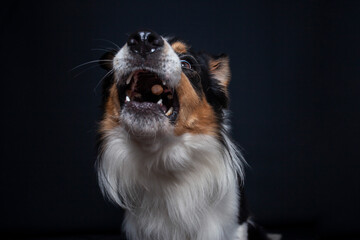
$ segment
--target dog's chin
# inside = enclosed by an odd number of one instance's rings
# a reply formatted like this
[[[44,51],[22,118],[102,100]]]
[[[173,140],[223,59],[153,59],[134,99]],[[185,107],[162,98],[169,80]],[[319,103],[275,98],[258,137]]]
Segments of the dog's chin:
[[[129,136],[138,139],[145,139],[158,137],[165,136],[171,133],[173,127],[168,117],[164,115],[163,111],[161,109],[157,104],[146,102],[142,103],[136,102],[129,102],[125,104],[125,105],[121,113],[121,122],[129,134]]]

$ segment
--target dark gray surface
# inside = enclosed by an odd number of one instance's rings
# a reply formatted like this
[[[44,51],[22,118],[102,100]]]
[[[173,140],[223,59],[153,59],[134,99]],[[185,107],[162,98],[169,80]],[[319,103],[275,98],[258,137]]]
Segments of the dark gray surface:
[[[1,80],[2,125],[0,183],[1,195],[0,202],[0,232],[56,233],[77,232],[116,232],[121,225],[121,211],[105,202],[99,192],[94,171],[96,123],[100,118],[100,88],[94,89],[106,72],[97,67],[81,73],[87,66],[71,71],[73,67],[101,56],[103,52],[90,49],[114,47],[111,43],[95,39],[108,39],[120,45],[124,43],[128,34],[140,27],[149,27],[162,34],[178,35],[188,40],[193,47],[215,53],[226,52],[230,55],[233,78],[230,88],[234,138],[243,147],[245,156],[251,167],[247,169],[246,188],[250,206],[259,223],[268,226],[311,225],[323,236],[359,233],[358,220],[360,213],[360,173],[359,125],[360,119],[359,81],[360,37],[359,24],[360,1],[350,1],[186,1],[159,2],[153,1],[69,1],[10,1],[2,5],[1,12]]]

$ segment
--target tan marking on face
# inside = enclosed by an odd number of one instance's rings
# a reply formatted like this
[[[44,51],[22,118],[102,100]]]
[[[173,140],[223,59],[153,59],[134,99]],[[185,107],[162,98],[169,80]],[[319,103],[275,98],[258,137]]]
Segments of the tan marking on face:
[[[218,59],[210,59],[209,64],[210,73],[215,77],[224,88],[224,90],[227,90],[231,77],[230,69],[229,64],[229,59],[226,57]]]
[[[105,109],[103,119],[100,124],[100,132],[104,132],[110,130],[119,125],[119,121],[120,105],[118,98],[118,93],[116,85],[116,83],[115,82],[111,88],[110,88],[109,92],[109,96],[106,103],[105,104]]]
[[[182,73],[180,83],[176,90],[178,95],[180,106],[180,110],[177,119],[174,132],[175,132],[175,135],[181,135],[185,133],[200,134],[204,134],[216,136],[218,135],[218,127],[216,121],[215,113],[210,105],[207,101],[205,97],[201,98],[196,93],[188,79],[184,73]]]
[[[177,52],[179,54],[183,54],[187,52],[188,47],[185,43],[178,41],[176,42],[171,45],[175,52]]]

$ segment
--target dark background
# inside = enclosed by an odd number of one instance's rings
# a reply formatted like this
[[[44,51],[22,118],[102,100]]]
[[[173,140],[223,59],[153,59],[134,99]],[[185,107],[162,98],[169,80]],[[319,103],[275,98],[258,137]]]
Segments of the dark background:
[[[107,39],[123,46],[128,34],[142,27],[151,28],[162,34],[176,35],[188,40],[193,48],[214,53],[224,52],[230,55],[233,79],[230,88],[234,139],[242,146],[246,158],[251,167],[247,169],[246,189],[250,206],[258,221],[269,230],[283,233],[286,239],[359,239],[360,193],[360,133],[360,78],[360,1],[202,1],[69,1],[11,1],[1,6],[1,110],[0,227],[1,235],[7,234],[7,239],[23,238],[44,239],[116,239],[121,225],[121,211],[103,199],[97,185],[94,167],[96,156],[96,129],[100,116],[101,87],[96,87],[105,73],[96,63],[83,66],[71,71],[75,67],[86,62],[99,59],[103,52],[96,49],[114,47]]]

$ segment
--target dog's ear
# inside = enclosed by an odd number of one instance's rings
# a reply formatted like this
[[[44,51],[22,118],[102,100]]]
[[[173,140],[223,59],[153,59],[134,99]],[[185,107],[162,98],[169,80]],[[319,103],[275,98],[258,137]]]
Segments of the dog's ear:
[[[106,70],[109,71],[113,68],[113,61],[112,61],[115,56],[116,53],[114,52],[107,52],[100,58],[99,62],[101,67]]]
[[[209,61],[209,70],[212,77],[218,81],[220,85],[227,89],[229,83],[231,78],[231,75],[229,63],[229,58],[226,54],[222,54],[220,55],[211,57]]]

